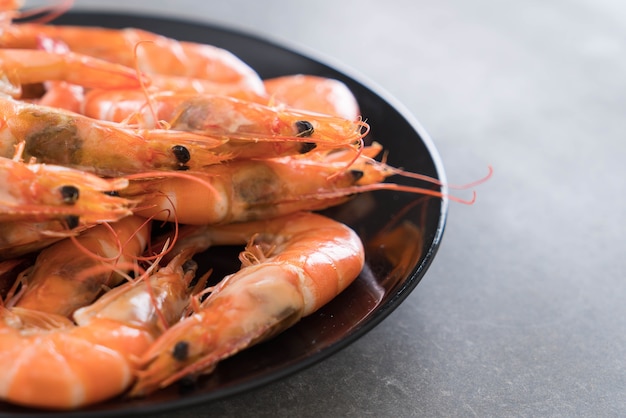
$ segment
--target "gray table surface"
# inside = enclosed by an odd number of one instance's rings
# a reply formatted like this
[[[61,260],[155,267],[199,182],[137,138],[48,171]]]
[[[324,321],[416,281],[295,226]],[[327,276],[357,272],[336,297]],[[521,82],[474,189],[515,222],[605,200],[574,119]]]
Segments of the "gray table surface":
[[[496,169],[493,179],[479,189],[478,203],[470,207],[452,204],[442,246],[428,273],[406,301],[375,329],[341,352],[291,377],[235,397],[161,415],[171,417],[312,416],[626,416],[626,243],[623,217],[626,212],[626,140],[626,3],[620,0],[431,1],[421,0],[322,0],[299,2],[282,0],[170,1],[77,0],[75,8],[141,12],[222,24],[298,43],[338,60],[375,82],[409,108],[433,137],[451,182],[460,183],[482,176],[488,163]]]

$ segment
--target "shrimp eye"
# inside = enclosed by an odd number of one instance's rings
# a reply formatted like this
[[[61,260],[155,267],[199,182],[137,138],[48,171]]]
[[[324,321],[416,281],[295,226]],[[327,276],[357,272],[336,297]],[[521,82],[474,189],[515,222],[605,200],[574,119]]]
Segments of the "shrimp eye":
[[[185,147],[181,145],[176,145],[171,148],[171,149],[174,154],[175,157],[179,163],[184,164],[188,162],[189,162],[190,158],[191,158],[189,150]]]
[[[65,204],[73,204],[78,200],[79,196],[79,190],[77,187],[70,185],[65,185],[60,188],[60,191],[62,199]]]
[[[304,142],[300,147],[299,153],[304,154],[316,148],[317,146],[317,144],[313,142]]]
[[[298,132],[297,136],[300,137],[310,137],[314,133],[314,129],[313,125],[309,122],[304,120],[300,120],[295,122],[295,126]]]
[[[189,343],[185,341],[179,341],[174,347],[172,354],[173,358],[179,361],[183,361],[187,359],[189,354]]]
[[[361,170],[357,170],[353,169],[349,171],[354,181],[356,182],[361,179],[364,175],[364,172]]]
[[[79,217],[74,215],[69,215],[65,217],[65,221],[69,229],[73,229],[79,226]]]

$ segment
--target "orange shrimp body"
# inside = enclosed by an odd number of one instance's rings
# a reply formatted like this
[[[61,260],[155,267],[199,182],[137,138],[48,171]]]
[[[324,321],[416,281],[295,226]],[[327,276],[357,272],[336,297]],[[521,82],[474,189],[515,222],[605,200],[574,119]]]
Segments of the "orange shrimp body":
[[[50,331],[36,331],[26,332],[7,327],[0,329],[0,349],[4,355],[0,357],[0,365],[3,371],[0,386],[0,399],[27,406],[60,409],[68,409],[104,400],[121,393],[132,383],[133,372],[127,357],[115,348],[123,346],[127,352],[139,354],[151,344],[152,338],[139,330],[110,321],[102,321],[89,327],[73,327]]]
[[[162,74],[205,79],[221,83],[235,85],[242,89],[260,92],[264,90],[262,82],[255,71],[229,51],[210,45],[187,42],[181,42],[143,30],[130,28],[121,30],[91,27],[42,25],[34,24],[18,24],[5,28],[0,38],[0,46],[6,48],[36,48],[39,36],[44,35],[49,38],[64,42],[73,51],[131,67],[137,66],[141,71],[150,74]]]
[[[350,120],[356,120],[361,113],[356,99],[348,87],[342,82],[338,80],[319,76],[295,74],[264,80],[264,85],[268,96],[278,103],[282,103],[290,107],[325,114],[331,115]]]
[[[113,290],[93,305],[76,312],[75,316],[78,326],[67,325],[50,329],[10,326],[9,313],[5,310],[4,323],[0,330],[0,368],[4,371],[0,377],[0,398],[13,403],[34,407],[65,410],[77,408],[105,400],[123,393],[134,380],[134,359],[142,355],[164,329],[181,317],[189,295],[189,284],[195,273],[195,264],[189,262],[189,252],[175,258],[165,267],[135,282],[129,282]]]
[[[216,243],[250,242],[241,257],[242,270],[225,278],[202,304],[197,312],[179,322],[159,337],[141,359],[144,366],[138,373],[138,379],[131,391],[131,396],[144,395],[168,385],[184,376],[211,372],[218,362],[259,341],[270,337],[292,325],[304,316],[311,314],[329,301],[349,285],[360,274],[364,261],[364,251],[359,238],[349,227],[320,215],[309,213],[300,213],[270,221],[229,225],[208,229],[209,240]]]
[[[210,139],[204,136],[165,130],[148,130],[136,131],[122,127],[118,124],[99,121],[67,111],[46,107],[6,98],[0,97],[0,156],[13,157],[17,143],[25,142],[23,158],[27,159],[34,158],[40,163],[57,164],[93,172],[99,175],[110,176],[157,170],[166,170],[195,169],[222,161],[230,156],[218,155],[210,149],[224,141]]]
[[[73,239],[66,239],[56,243],[40,252],[31,271],[26,276],[23,291],[15,306],[69,317],[76,309],[92,303],[105,287],[113,287],[124,279],[113,270],[127,271],[129,266],[142,254],[149,240],[150,227],[144,218],[129,216],[109,226],[99,225],[89,229]]]
[[[0,49],[0,72],[7,81],[12,81],[19,85],[24,84],[38,83],[51,80],[61,80],[86,87],[99,88],[137,88],[141,86],[139,77],[133,68],[78,54],[71,52],[57,53],[40,50],[20,49]],[[0,90],[7,90],[7,87]],[[0,86],[5,84],[0,82]]]
[[[208,94],[163,93],[150,95],[148,103],[142,91],[132,91],[120,92],[105,90],[95,90],[86,95],[83,112],[89,117],[117,122],[124,122],[143,128],[156,128],[159,121],[165,121],[170,128],[176,130],[196,132],[230,139],[224,146],[229,146],[236,140],[240,140],[245,147],[260,141],[286,142],[285,146],[291,142],[298,146],[306,144],[309,149],[316,146],[324,148],[337,147],[357,144],[366,133],[368,128],[367,124],[355,118],[348,119],[277,106],[269,106],[250,101],[227,96]]]
[[[378,151],[378,147],[370,147],[346,170],[346,161],[353,157],[352,151],[340,151],[324,159],[286,157],[277,159],[236,161],[208,167],[201,172],[190,172],[197,180],[178,177],[132,182],[128,188],[120,192],[121,196],[140,201],[135,213],[142,216],[153,217],[160,220],[175,221],[186,224],[214,224],[270,218],[302,210],[319,210],[345,202],[351,194],[360,191],[352,186],[379,183],[394,172],[386,171],[386,166],[370,159],[365,154]]]
[[[43,221],[57,219],[64,220],[70,227],[82,224],[90,224],[107,221],[115,221],[131,214],[132,202],[126,199],[105,194],[104,192],[115,192],[127,186],[129,181],[122,179],[105,179],[77,170],[55,165],[37,164],[28,164],[0,157],[0,222],[25,220],[34,221]]]

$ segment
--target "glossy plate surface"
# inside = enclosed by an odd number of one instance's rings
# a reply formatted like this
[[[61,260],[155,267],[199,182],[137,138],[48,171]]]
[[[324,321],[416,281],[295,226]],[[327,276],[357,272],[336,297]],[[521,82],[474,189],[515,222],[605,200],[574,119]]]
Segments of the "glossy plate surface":
[[[366,267],[357,280],[331,303],[272,340],[251,348],[220,364],[213,374],[200,380],[193,390],[183,390],[177,385],[142,399],[116,399],[72,413],[60,413],[31,410],[0,403],[0,415],[25,416],[107,416],[159,412],[211,401],[269,383],[309,366],[335,353],[368,332],[397,307],[419,283],[433,259],[442,238],[448,207],[448,200],[390,191],[379,191],[358,196],[347,204],[328,210],[326,214],[351,226],[363,239],[366,249]],[[102,13],[69,13],[54,22],[60,24],[115,27],[138,27],[178,39],[208,43],[230,50],[250,65],[264,78],[301,73],[331,77],[343,81],[352,90],[371,129],[368,139],[378,141],[389,151],[388,162],[393,166],[445,180],[442,164],[435,148],[423,129],[402,106],[351,70],[343,69],[316,54],[298,52],[299,47],[216,26],[151,17]],[[203,254],[200,261],[206,266],[214,267],[217,274],[236,270],[238,248],[219,248]],[[392,181],[403,184],[424,185],[393,177]]]

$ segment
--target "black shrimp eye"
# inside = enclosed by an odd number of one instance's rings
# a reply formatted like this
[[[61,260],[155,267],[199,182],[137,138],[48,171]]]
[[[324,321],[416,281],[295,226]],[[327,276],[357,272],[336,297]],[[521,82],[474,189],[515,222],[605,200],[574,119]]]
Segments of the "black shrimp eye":
[[[364,172],[361,170],[351,169],[353,170],[349,170],[350,173],[354,181],[356,182],[361,179],[364,175]]]
[[[65,217],[65,221],[69,229],[73,229],[79,226],[79,217],[74,215],[69,215]]]
[[[314,129],[313,125],[309,122],[304,120],[300,120],[295,122],[295,125],[298,132],[297,136],[300,137],[310,137],[314,133]]]
[[[110,196],[115,197],[119,197],[120,195],[118,191],[105,191],[104,194]]]
[[[189,150],[184,146],[180,145],[176,145],[171,148],[171,149],[174,154],[175,157],[179,163],[184,164],[188,162],[189,162],[190,158],[191,158]]]
[[[73,204],[78,200],[79,196],[79,190],[77,187],[70,185],[65,185],[60,188],[60,191],[62,199],[65,204]]]
[[[174,347],[172,354],[173,358],[179,361],[183,361],[187,359],[189,354],[189,343],[185,341],[179,341]]]
[[[302,154],[304,154],[310,151],[311,151],[317,147],[317,144],[313,142],[303,142],[300,148],[299,152]]]

